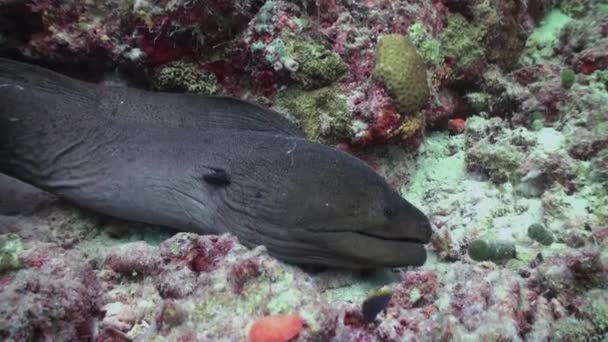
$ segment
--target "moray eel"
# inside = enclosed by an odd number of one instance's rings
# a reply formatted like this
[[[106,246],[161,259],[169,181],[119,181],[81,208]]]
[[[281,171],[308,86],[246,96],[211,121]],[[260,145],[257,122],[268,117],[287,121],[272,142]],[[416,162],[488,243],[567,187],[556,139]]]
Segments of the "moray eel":
[[[358,269],[423,265],[426,259],[425,243],[429,242],[432,230],[428,219],[421,211],[401,197],[382,177],[361,160],[337,149],[307,140],[298,128],[278,113],[245,101],[224,97],[152,92],[130,88],[108,87],[76,80],[37,66],[0,58],[0,172],[47,191],[78,206],[113,217],[203,234],[232,233],[248,248],[264,245],[272,256],[292,264]]]

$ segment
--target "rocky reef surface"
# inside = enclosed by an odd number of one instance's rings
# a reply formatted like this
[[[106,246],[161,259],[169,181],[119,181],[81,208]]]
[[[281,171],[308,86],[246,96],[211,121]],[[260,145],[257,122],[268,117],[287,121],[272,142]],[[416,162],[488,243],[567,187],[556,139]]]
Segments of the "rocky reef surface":
[[[451,1],[340,0],[292,1],[274,0],[170,1],[30,1],[0,0],[0,54],[44,65],[92,82],[157,90],[232,95],[275,108],[302,127],[310,139],[342,148],[364,159],[408,199],[431,218],[434,234],[425,266],[359,274],[334,270],[304,270],[270,258],[263,247],[247,250],[232,235],[202,236],[112,220],[73,207],[31,189],[0,197],[0,271],[0,336],[3,340],[188,341],[254,341],[254,327],[268,319],[298,318],[284,341],[553,340],[603,340],[608,333],[608,47],[608,5],[600,1],[561,0],[525,1],[477,0]],[[370,320],[362,305],[381,288],[392,295]]]

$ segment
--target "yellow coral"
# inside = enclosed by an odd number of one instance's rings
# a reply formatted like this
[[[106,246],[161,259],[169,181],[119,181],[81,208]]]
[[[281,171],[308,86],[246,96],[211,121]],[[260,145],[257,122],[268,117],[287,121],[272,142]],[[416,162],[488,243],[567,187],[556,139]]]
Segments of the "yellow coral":
[[[382,37],[378,45],[376,55],[376,62],[374,74],[376,78],[384,83],[390,95],[396,103],[399,113],[412,115],[417,113],[427,102],[430,95],[424,61],[417,51],[415,47],[404,35],[394,34],[390,34]]]
[[[422,112],[418,112],[416,115],[407,117],[406,116],[399,128],[400,135],[405,138],[409,137],[416,133],[416,132],[423,124],[423,117]]]

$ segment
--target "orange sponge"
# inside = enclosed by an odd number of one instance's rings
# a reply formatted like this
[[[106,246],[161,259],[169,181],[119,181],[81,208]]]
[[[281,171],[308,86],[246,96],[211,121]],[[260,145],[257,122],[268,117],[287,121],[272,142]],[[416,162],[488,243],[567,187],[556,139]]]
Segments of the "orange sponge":
[[[293,314],[291,315],[279,315],[267,316],[259,319],[251,326],[249,333],[249,342],[286,342],[292,339],[298,335],[302,329],[305,321],[297,314]]]

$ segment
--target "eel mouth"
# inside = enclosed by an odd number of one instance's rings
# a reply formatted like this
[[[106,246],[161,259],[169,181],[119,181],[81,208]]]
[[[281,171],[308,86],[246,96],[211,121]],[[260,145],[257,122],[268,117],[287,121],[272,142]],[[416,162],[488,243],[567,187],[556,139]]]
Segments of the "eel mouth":
[[[360,232],[344,231],[342,232],[316,232],[307,236],[304,244],[306,251],[300,251],[296,248],[283,249],[284,256],[301,264],[313,264],[332,267],[356,269],[365,269],[391,267],[420,266],[426,262],[426,252],[424,236],[418,237],[406,236],[392,237]]]
[[[430,242],[430,235],[428,238],[410,237],[401,237],[397,238],[393,237],[389,237],[361,232],[354,232],[354,234],[356,234],[375,239],[383,240],[384,241],[388,241],[405,242],[409,243],[426,244]]]

